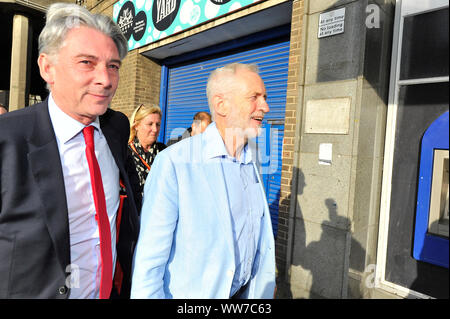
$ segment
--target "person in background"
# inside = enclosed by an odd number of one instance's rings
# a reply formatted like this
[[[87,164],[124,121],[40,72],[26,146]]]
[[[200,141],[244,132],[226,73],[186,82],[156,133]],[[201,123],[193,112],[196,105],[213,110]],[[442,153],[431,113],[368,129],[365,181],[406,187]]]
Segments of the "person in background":
[[[187,128],[183,134],[175,138],[171,138],[167,143],[167,147],[168,146],[172,145],[184,139],[198,134],[203,133],[206,128],[212,121],[210,113],[203,111],[202,111],[195,113],[191,127]]]
[[[0,298],[36,298],[107,299],[113,296],[129,297],[131,263],[139,228],[138,212],[135,201],[140,194],[136,192],[137,178],[133,165],[127,154],[129,123],[126,115],[108,108],[119,83],[119,68],[127,53],[127,41],[116,24],[107,16],[92,13],[77,4],[55,3],[48,8],[45,25],[39,37],[39,52],[38,63],[41,76],[47,83],[51,94],[44,102],[2,115],[0,123]],[[126,194],[120,194],[120,183],[123,183]]]
[[[192,127],[188,127],[182,134],[176,137],[173,137],[168,140],[167,145],[168,146],[170,146],[184,139],[191,137],[192,129]]]
[[[158,153],[166,148],[166,145],[157,141],[160,130],[162,114],[160,108],[157,106],[150,106],[142,104],[134,110],[130,120],[130,134],[128,142],[129,152],[132,157],[135,164],[137,173],[139,177],[139,181],[141,193],[143,192],[143,188],[148,174],[155,158]]]
[[[0,104],[0,115],[7,113],[8,111],[4,105]]]
[[[262,120],[269,109],[266,99],[266,89],[255,65],[231,64],[213,71],[208,80],[207,94],[213,121],[203,133],[181,141],[161,152],[156,158],[144,189],[144,198],[141,213],[141,229],[134,257],[131,298],[173,298],[177,299],[196,298],[273,298],[275,286],[275,248],[269,209],[261,180],[256,164],[256,149],[247,142],[261,133]]]
[[[203,133],[207,127],[212,122],[211,115],[207,112],[202,111],[195,114],[194,117],[193,121],[191,126],[192,130],[190,135],[193,136]]]

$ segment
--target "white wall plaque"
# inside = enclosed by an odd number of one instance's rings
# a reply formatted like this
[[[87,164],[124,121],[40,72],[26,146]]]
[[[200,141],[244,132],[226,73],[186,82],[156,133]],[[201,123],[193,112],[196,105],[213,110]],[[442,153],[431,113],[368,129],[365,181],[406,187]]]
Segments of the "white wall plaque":
[[[341,8],[339,9],[323,13],[319,15],[318,38],[329,37],[338,34],[344,33],[345,13],[345,8]]]
[[[305,125],[305,133],[312,134],[349,134],[349,129],[350,119],[351,101],[351,97],[344,97],[340,98],[322,99],[309,100],[306,102]]]

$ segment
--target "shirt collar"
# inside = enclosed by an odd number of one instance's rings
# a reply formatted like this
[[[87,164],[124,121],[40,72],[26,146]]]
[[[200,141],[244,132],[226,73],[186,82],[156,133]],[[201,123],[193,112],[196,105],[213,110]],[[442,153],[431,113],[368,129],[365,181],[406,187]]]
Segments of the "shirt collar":
[[[79,133],[85,126],[85,125],[69,116],[58,107],[50,93],[48,101],[48,106],[50,118],[55,132],[55,134],[62,143],[66,143]],[[102,134],[99,122],[98,116],[93,123],[89,124],[96,128],[100,134]]]
[[[252,147],[249,147],[249,143],[246,144],[243,149],[239,160],[237,160],[228,154],[223,140],[216,126],[216,122],[212,122],[206,129],[202,135],[205,140],[206,138],[206,145],[207,149],[205,155],[206,153],[206,158],[210,159],[220,157],[226,157],[228,158],[244,164],[248,164],[252,161],[255,162],[254,157],[253,159],[254,152],[252,151]]]

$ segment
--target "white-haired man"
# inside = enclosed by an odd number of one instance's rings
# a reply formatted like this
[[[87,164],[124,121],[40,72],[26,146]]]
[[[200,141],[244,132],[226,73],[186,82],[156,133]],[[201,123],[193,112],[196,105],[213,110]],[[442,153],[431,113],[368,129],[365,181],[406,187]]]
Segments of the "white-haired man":
[[[248,140],[259,135],[264,115],[270,110],[266,100],[266,89],[255,65],[231,64],[213,71],[207,83],[207,93],[213,121],[203,133],[181,141],[158,154],[144,188],[144,201],[141,213],[141,230],[136,249],[133,270],[131,298],[272,298],[274,293],[275,275],[274,241],[268,207],[260,177],[255,162],[255,150],[249,147]]]

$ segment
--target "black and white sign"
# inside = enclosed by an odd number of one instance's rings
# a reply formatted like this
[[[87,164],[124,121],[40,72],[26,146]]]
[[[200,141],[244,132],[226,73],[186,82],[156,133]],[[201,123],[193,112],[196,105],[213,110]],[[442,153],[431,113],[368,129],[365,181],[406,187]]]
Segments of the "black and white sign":
[[[338,34],[344,33],[345,15],[345,8],[341,8],[339,9],[320,14],[319,16],[318,37],[319,38],[327,37],[332,36]]]
[[[135,16],[134,20],[133,31],[133,36],[136,41],[138,41],[142,38],[146,31],[147,22],[147,18],[145,12],[141,11]]]
[[[132,34],[136,41],[138,41],[142,38],[145,33],[147,24],[147,17],[145,12],[141,11],[135,16],[135,9],[134,5],[130,0],[124,4],[119,12],[117,23],[122,32],[127,40],[129,40]]]
[[[152,17],[153,23],[156,29],[163,31],[170,27],[174,21],[177,15],[180,6],[181,0],[154,0],[153,4]]]

